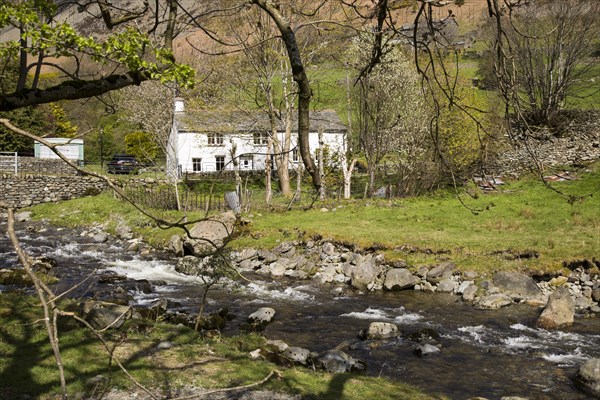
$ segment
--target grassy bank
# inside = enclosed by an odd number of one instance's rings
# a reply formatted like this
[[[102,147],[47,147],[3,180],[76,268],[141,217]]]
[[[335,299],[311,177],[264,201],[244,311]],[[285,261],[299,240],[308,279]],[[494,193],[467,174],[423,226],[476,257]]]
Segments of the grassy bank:
[[[358,374],[331,374],[311,371],[302,367],[285,369],[269,362],[251,360],[248,353],[264,345],[264,338],[254,334],[232,337],[206,338],[188,328],[144,321],[131,321],[121,329],[104,333],[110,347],[114,349],[114,353],[135,379],[161,397],[176,394],[179,388],[192,386],[208,389],[243,386],[260,381],[272,371],[278,371],[279,376],[272,378],[259,388],[321,399],[431,399],[440,397],[431,397],[412,387],[383,379],[368,377]],[[60,384],[57,370],[36,299],[19,294],[1,294],[0,299],[0,399],[20,398],[25,394],[37,399],[55,399],[59,393]],[[97,395],[104,387],[131,390],[135,389],[132,383],[108,356],[100,342],[74,320],[65,318],[59,321],[60,341],[69,394],[73,398],[91,398],[94,391]],[[100,375],[108,379],[107,384],[96,388],[87,382]],[[173,347],[161,350],[156,345],[165,341],[172,343]]]
[[[258,212],[245,215],[253,222],[230,246],[237,248],[249,247],[270,248],[282,241],[321,238],[351,244],[360,248],[379,248],[391,259],[403,259],[412,267],[447,260],[453,260],[461,270],[472,269],[482,272],[506,269],[514,270],[555,272],[561,268],[563,261],[600,257],[600,163],[575,173],[576,180],[552,183],[553,190],[544,185],[539,179],[529,178],[503,185],[493,192],[485,192],[473,187],[459,193],[449,190],[422,197],[390,200],[373,200],[329,201],[315,205],[310,211],[296,210],[288,212]],[[56,223],[68,226],[83,226],[102,222],[110,232],[120,221],[124,221],[137,233],[154,245],[164,245],[172,234],[181,232],[174,229],[160,229],[131,206],[120,201],[108,193],[103,195],[54,204],[41,205],[33,208],[35,218],[47,218]],[[177,212],[154,212],[160,217],[176,221],[182,216]],[[188,220],[202,217],[202,213],[188,214]],[[329,212],[321,211],[324,206]]]
[[[308,211],[295,211],[283,214],[254,214],[251,233],[236,241],[233,246],[271,247],[281,241],[317,237],[353,244],[363,248],[374,247],[383,249],[389,258],[402,258],[412,266],[451,259],[462,269],[485,271],[503,269],[557,271],[565,260],[599,257],[600,248],[600,167],[596,165],[586,171],[577,172],[577,180],[552,183],[554,188],[572,196],[582,196],[569,199],[545,186],[539,179],[526,179],[501,186],[489,194],[473,188],[459,195],[464,204],[457,199],[457,193],[445,191],[424,197],[386,201],[362,201],[343,203],[327,212],[316,209]],[[527,253],[539,255],[531,258],[518,257]]]

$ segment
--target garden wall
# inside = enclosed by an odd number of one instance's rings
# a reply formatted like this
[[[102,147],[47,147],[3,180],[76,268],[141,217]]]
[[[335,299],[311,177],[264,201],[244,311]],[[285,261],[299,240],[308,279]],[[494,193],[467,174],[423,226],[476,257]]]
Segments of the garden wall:
[[[99,193],[107,187],[106,183],[99,178],[79,176],[39,176],[27,175],[22,177],[9,174],[2,174],[0,177],[0,208],[20,208],[50,202],[54,202],[76,198]]]

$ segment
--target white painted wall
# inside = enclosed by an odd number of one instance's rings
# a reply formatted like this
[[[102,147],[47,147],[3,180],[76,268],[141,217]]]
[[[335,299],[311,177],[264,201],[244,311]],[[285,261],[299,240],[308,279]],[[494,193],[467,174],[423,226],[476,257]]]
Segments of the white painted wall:
[[[216,156],[225,156],[225,170],[234,170],[235,168],[232,162],[232,148],[235,143],[236,149],[235,156],[241,157],[239,170],[264,170],[266,158],[266,145],[254,144],[254,138],[252,134],[224,134],[223,145],[208,145],[208,134],[191,132],[179,132],[177,136],[178,162],[181,172],[193,172],[193,159],[200,157],[202,172],[213,172],[217,170]],[[337,153],[345,151],[344,133],[323,133],[324,145],[329,147],[330,153]],[[310,132],[309,141],[311,152],[315,158],[319,145],[318,132]],[[291,149],[297,145],[297,136],[293,135],[291,142]],[[292,161],[292,154],[290,154],[290,167],[297,163]],[[283,132],[280,132],[280,140],[283,141]],[[244,164],[244,159],[248,159],[248,166]]]

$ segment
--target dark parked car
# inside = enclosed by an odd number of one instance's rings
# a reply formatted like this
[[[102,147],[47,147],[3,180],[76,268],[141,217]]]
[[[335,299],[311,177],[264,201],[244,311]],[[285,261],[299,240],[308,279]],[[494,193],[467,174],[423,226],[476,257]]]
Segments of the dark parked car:
[[[112,159],[107,164],[107,169],[108,173],[115,174],[137,174],[141,166],[138,162],[134,156],[122,154],[123,155],[114,155]]]

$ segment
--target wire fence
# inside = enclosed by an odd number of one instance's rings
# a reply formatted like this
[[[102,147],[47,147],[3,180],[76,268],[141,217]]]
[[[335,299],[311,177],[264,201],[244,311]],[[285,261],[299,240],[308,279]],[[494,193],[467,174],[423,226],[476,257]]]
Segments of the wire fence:
[[[152,187],[132,186],[125,188],[125,193],[131,200],[144,207],[148,207],[163,210],[178,210],[177,198],[177,194],[173,186],[158,186]],[[182,211],[224,212],[229,208],[226,202],[223,194],[199,193],[186,188],[179,190],[180,207]],[[244,209],[249,209],[248,203],[250,196],[246,195],[247,200],[244,204]]]

